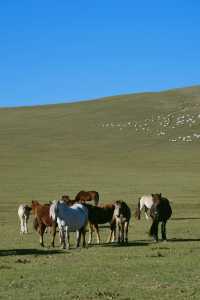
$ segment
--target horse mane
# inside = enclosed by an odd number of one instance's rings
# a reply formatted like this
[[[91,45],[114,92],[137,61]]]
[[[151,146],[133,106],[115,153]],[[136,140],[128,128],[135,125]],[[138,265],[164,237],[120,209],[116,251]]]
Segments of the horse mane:
[[[49,214],[50,218],[52,218],[53,222],[54,220],[55,222],[57,213],[59,201],[55,200],[55,202],[54,200],[50,207]]]
[[[78,201],[80,200],[81,193],[82,194],[86,192],[83,190],[79,191],[81,192],[77,192],[79,193],[75,196],[75,200]]]

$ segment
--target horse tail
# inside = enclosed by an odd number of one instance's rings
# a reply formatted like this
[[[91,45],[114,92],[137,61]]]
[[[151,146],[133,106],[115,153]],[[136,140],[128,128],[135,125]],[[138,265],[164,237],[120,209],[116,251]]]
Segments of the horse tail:
[[[141,216],[140,208],[140,204],[141,196],[140,198],[139,196],[138,201],[137,207],[135,215],[138,220],[140,220]]]
[[[52,203],[50,207],[49,214],[53,221],[56,221],[57,217],[58,205],[58,201],[56,201]]]

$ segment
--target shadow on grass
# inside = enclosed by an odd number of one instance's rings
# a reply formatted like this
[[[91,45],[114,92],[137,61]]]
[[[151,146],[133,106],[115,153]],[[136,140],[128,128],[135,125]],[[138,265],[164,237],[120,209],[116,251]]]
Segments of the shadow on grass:
[[[49,250],[31,249],[6,249],[4,250],[0,250],[0,257],[3,256],[11,256],[28,255],[51,255],[60,254],[64,252],[60,250]]]
[[[91,247],[97,247],[95,246],[104,247],[130,247],[145,246],[149,246],[147,245],[152,244],[152,241],[129,241],[128,244],[124,243],[125,244],[120,244],[116,242],[114,243],[108,243],[94,244],[88,245],[89,249]]]
[[[200,240],[200,239],[190,238],[174,238],[172,239],[168,239],[168,242],[199,242]]]
[[[200,217],[179,217],[175,218],[171,218],[172,221],[176,221],[187,220],[199,220],[200,218]]]

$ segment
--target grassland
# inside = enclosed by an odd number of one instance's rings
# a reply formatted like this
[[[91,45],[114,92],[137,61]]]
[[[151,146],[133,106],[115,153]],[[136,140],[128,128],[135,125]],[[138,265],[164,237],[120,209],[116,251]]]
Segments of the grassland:
[[[200,142],[198,135],[200,131],[200,86],[190,88],[174,90],[158,93],[149,93],[118,96],[87,102],[46,106],[0,109],[0,289],[0,299],[91,299],[200,299],[200,221],[199,182],[200,162],[199,158]],[[150,224],[143,219],[139,222],[132,218],[130,229],[130,244],[127,248],[104,244],[79,250],[61,251],[57,240],[55,249],[49,248],[49,236],[45,236],[46,248],[40,249],[37,235],[33,230],[30,221],[30,234],[20,237],[16,212],[18,204],[36,199],[44,203],[57,198],[64,193],[68,193],[72,197],[81,189],[94,189],[100,192],[102,203],[110,202],[116,199],[125,199],[134,211],[139,195],[152,192],[161,192],[173,202],[173,218],[167,226],[169,242],[153,244],[147,234]],[[107,228],[101,228],[102,240],[105,241],[108,233]]]

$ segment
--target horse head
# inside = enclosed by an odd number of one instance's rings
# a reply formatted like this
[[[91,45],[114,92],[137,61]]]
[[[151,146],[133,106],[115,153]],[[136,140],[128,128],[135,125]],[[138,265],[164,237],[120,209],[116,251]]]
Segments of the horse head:
[[[160,193],[155,193],[157,194],[152,194],[153,205],[152,206],[150,212],[151,217],[154,219],[158,217],[159,213],[159,206],[161,205],[159,205],[162,199],[162,194]]]
[[[161,199],[162,199],[162,194],[160,193],[155,193],[157,194],[152,194],[152,198],[153,202],[155,205],[159,204]]]
[[[115,209],[114,207],[114,216],[118,218],[119,218],[122,213],[122,201],[119,200],[115,202],[114,205]]]

